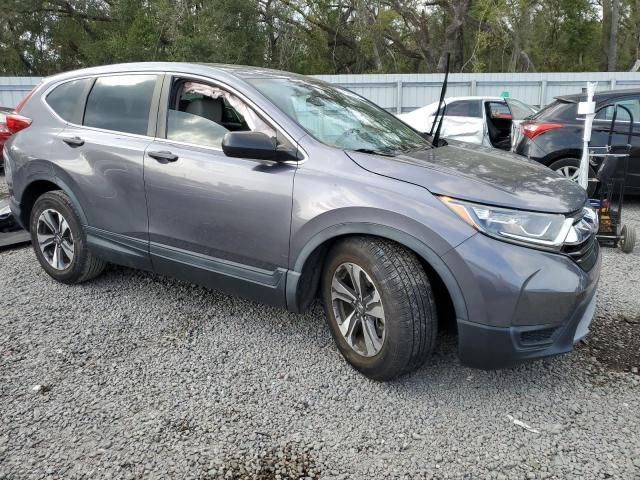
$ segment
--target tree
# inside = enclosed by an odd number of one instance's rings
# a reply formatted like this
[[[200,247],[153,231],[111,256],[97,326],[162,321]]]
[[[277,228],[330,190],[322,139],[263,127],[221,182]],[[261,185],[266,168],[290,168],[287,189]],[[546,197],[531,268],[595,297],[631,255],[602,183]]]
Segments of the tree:
[[[608,71],[616,71],[617,56],[617,52],[619,13],[620,4],[619,0],[611,0],[610,32],[609,33],[608,62],[607,67]]]
[[[5,0],[0,13],[0,72],[6,74],[47,75],[65,70],[106,63],[153,60],[219,62],[257,65],[305,73],[442,72],[447,53],[451,54],[451,71],[578,71],[603,69],[630,68],[640,56],[640,0],[412,0]]]

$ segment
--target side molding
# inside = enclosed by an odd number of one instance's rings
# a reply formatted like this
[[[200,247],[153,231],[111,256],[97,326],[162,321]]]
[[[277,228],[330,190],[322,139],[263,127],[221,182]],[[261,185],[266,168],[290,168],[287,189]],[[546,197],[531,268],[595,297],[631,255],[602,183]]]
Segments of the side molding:
[[[110,262],[129,267],[152,271],[153,269],[149,254],[149,245],[148,241],[106,231],[93,227],[85,226],[87,238],[87,242],[90,249],[102,258]]]
[[[249,299],[254,301],[279,307],[285,307],[285,291],[286,271],[282,268],[277,268],[272,271],[188,251],[174,247],[151,242],[149,248],[154,269],[157,273],[164,274],[200,285],[209,288]]]

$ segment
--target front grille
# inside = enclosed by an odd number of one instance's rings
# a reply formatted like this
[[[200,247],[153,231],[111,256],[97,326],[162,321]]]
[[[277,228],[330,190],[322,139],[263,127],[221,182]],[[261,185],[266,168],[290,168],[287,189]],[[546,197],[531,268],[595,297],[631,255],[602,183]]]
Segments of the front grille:
[[[588,240],[578,245],[567,245],[561,251],[568,256],[580,266],[585,271],[589,271],[593,268],[597,261],[599,250],[599,245],[596,236],[592,235]]]
[[[556,328],[547,328],[536,330],[525,331],[520,334],[520,342],[523,346],[543,344],[546,343],[550,343],[554,332],[555,332]]]

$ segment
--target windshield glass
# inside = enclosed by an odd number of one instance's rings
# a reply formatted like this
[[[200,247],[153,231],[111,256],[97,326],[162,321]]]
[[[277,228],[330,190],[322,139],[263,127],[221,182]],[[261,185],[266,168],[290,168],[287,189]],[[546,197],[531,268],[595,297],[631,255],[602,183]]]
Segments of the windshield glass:
[[[533,107],[522,102],[511,98],[506,98],[506,103],[510,106],[512,115],[514,120],[522,120],[531,116],[537,112]]]
[[[347,90],[336,88],[326,84],[294,79],[272,78],[256,78],[246,80],[314,137],[325,144],[344,149],[357,150],[368,150],[383,153],[390,153],[431,147],[430,143],[418,133],[387,112]]]

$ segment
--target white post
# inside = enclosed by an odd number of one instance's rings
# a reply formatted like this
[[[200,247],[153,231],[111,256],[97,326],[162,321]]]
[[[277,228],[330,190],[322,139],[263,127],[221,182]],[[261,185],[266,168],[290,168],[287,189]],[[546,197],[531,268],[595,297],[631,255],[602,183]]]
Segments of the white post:
[[[586,191],[588,188],[589,154],[589,143],[591,139],[593,120],[595,116],[595,103],[593,99],[597,83],[587,82],[587,102],[581,102],[578,106],[578,115],[585,115],[585,120],[583,138],[583,149],[579,172],[578,182]]]
[[[546,107],[547,85],[548,83],[546,79],[543,79],[541,82],[539,98],[539,105],[540,109],[544,108],[545,105]]]

